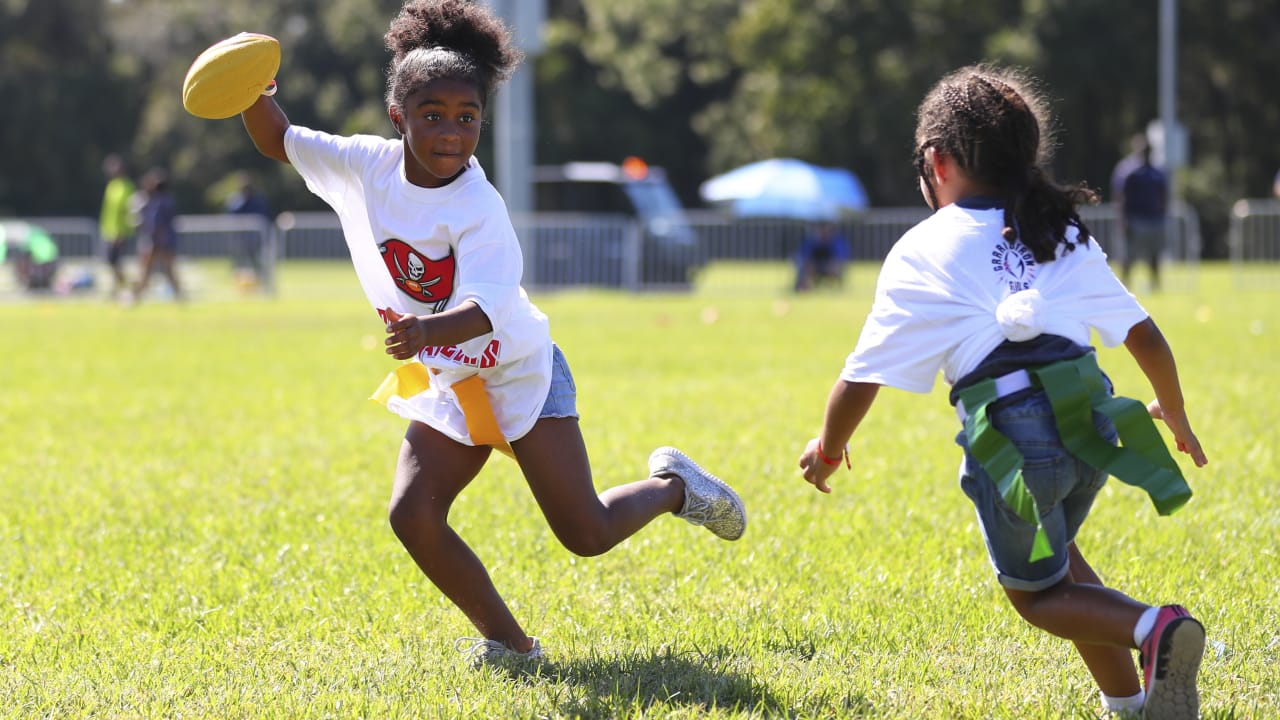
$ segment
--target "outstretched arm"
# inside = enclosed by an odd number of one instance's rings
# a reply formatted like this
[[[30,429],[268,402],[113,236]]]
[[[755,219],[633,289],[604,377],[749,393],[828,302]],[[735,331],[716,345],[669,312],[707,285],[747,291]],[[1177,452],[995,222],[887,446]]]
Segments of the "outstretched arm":
[[[824,493],[832,492],[826,481],[840,465],[830,463],[830,459],[842,457],[847,443],[873,403],[880,386],[876,384],[850,382],[840,379],[833,387],[828,400],[823,429],[819,437],[809,442],[798,461],[805,480]]]
[[[273,97],[263,95],[249,108],[242,113],[241,117],[247,132],[261,154],[265,156],[285,163],[289,163],[284,144],[285,133],[291,125],[288,118]]]
[[[1163,419],[1173,433],[1178,450],[1191,456],[1197,467],[1207,465],[1207,459],[1196,436],[1190,426],[1186,413],[1175,361],[1170,347],[1154,321],[1149,317],[1131,328],[1125,340],[1125,345],[1151,384],[1156,397],[1147,407],[1153,418]]]

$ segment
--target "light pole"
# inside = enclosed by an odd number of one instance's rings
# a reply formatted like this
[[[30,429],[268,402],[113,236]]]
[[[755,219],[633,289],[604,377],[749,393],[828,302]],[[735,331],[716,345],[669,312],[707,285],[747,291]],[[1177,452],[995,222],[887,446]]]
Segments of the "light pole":
[[[534,160],[535,121],[534,82],[532,60],[543,48],[541,29],[545,18],[545,0],[485,0],[511,27],[515,46],[525,53],[526,61],[520,65],[495,97],[494,144],[497,168],[496,184],[512,216],[533,211],[532,172]]]
[[[1176,174],[1177,170],[1187,162],[1187,141],[1185,133],[1177,118],[1176,96],[1177,70],[1177,0],[1160,0],[1159,13],[1158,82],[1158,99],[1161,161],[1171,178]],[[1176,198],[1174,183],[1170,182],[1170,201]]]

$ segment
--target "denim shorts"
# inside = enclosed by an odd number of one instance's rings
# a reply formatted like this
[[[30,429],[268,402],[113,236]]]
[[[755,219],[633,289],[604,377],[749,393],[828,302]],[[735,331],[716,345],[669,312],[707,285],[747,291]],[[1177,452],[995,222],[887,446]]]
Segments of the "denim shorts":
[[[1107,475],[1075,457],[1062,445],[1048,398],[1042,390],[994,402],[988,409],[994,427],[1007,437],[1024,456],[1023,477],[1028,488],[1035,498],[1053,555],[1032,563],[1028,560],[1036,528],[1023,520],[1004,501],[992,480],[968,450],[965,433],[961,432],[955,440],[966,451],[960,473],[960,486],[974,504],[990,560],[1002,585],[1007,588],[1032,592],[1042,590],[1059,582],[1068,572],[1067,546],[1073,541]],[[1118,434],[1109,418],[1095,411],[1093,420],[1102,437],[1115,445]]]
[[[576,386],[565,356],[559,347],[553,344],[553,348],[551,382],[547,397],[539,416],[541,418],[579,418],[576,406]]]

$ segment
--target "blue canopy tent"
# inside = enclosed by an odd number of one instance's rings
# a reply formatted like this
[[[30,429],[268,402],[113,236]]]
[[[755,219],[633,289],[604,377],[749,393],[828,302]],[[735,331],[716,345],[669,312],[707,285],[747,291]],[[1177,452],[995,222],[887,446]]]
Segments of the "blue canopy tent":
[[[823,167],[792,158],[776,158],[751,163],[705,181],[699,188],[704,201],[726,209],[738,218],[774,218],[818,222],[833,222],[866,210],[869,204],[865,190],[855,175],[846,169]]]

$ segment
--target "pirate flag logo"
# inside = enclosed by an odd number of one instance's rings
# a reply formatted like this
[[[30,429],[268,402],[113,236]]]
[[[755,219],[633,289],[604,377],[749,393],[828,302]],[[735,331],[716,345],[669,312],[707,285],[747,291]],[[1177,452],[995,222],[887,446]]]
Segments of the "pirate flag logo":
[[[456,262],[452,252],[438,260],[432,260],[422,255],[406,242],[396,239],[391,239],[380,244],[379,249],[385,264],[398,288],[416,301],[434,306],[433,311],[437,312],[443,308],[453,293]]]

